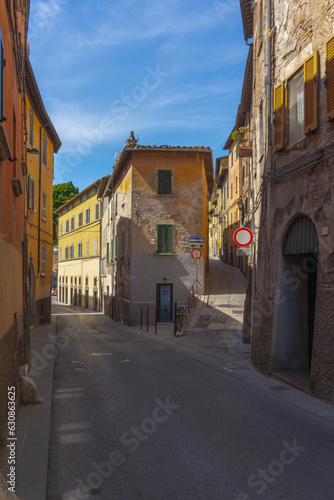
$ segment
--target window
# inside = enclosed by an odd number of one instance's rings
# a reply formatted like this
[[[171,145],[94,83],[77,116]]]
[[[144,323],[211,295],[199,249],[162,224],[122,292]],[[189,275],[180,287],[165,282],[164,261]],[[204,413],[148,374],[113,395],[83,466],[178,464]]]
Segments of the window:
[[[293,144],[299,140],[304,136],[304,73],[302,67],[288,82],[288,115],[289,145]]]
[[[68,246],[66,246],[65,249],[65,260],[69,259],[68,258]]]
[[[44,275],[45,275],[45,260],[46,252],[46,248],[43,244],[42,246],[41,259],[41,274]]]
[[[94,277],[94,287],[98,286],[97,285],[97,279],[98,278]]]
[[[33,147],[33,143],[34,121],[34,116],[32,111],[30,108],[29,123],[29,142],[31,147]]]
[[[82,227],[83,223],[83,212],[80,212],[78,215],[78,227]]]
[[[45,166],[47,165],[47,139],[45,134],[43,131],[42,153],[42,161]]]
[[[95,220],[98,220],[99,218],[99,205],[97,202],[95,205]]]
[[[173,252],[173,225],[157,225],[157,253],[160,254],[169,254]]]
[[[71,231],[75,230],[74,229],[74,217],[75,216],[71,217]]]
[[[2,41],[1,30],[0,33],[0,83],[0,121],[2,121],[4,117],[4,69],[5,63],[4,50],[3,39]]]
[[[74,248],[73,244],[69,246],[69,259],[73,259],[74,257]]]
[[[45,220],[46,220],[46,193],[43,193],[42,198],[42,219]]]
[[[35,213],[36,211],[36,185],[35,181],[32,180],[32,209]]]
[[[249,160],[250,159],[246,158],[246,176],[248,176],[249,170]]]
[[[86,194],[86,199],[88,200],[90,196],[89,190]]]
[[[90,209],[88,209],[90,208],[86,209],[85,214],[85,224],[89,224],[90,222]]]
[[[87,287],[89,283],[89,278],[87,277],[86,276],[85,283]]]
[[[158,170],[158,194],[161,195],[170,195],[172,192],[171,180],[172,178],[172,171],[170,170]]]
[[[74,283],[76,286],[77,282],[77,277],[75,277],[74,279]]]
[[[81,258],[82,256],[82,242],[79,242],[78,245],[78,258]]]
[[[231,226],[233,223],[233,214],[231,211]]]
[[[70,232],[69,231],[69,220],[67,220],[66,223],[66,233]]]
[[[245,165],[243,165],[242,168],[242,184],[244,184],[245,178]]]
[[[94,241],[94,255],[97,255],[97,238],[95,238]]]
[[[89,242],[90,241],[86,240],[86,256],[90,255],[89,254]]]
[[[62,235],[62,223],[60,223],[60,228],[59,233],[61,237]]]
[[[78,284],[81,285],[81,277],[79,277],[78,280]]]
[[[248,210],[248,198],[246,198],[244,202],[244,216],[247,216]]]
[[[231,183],[231,192],[230,190],[231,194],[231,198],[233,198],[233,183]]]
[[[28,208],[32,209],[32,177],[30,174],[28,177],[28,192],[27,194]]]
[[[106,260],[109,261],[109,243],[107,243],[107,249],[106,256]]]
[[[236,183],[235,192],[237,193],[238,179],[238,177],[236,177]]]
[[[81,204],[83,201],[83,196],[80,196],[79,200],[79,204]]]
[[[59,251],[59,261],[63,260],[62,259],[62,249],[60,246]]]
[[[287,145],[291,145],[299,140],[306,135],[314,131],[318,126],[318,91],[319,69],[319,60],[318,53],[316,52],[306,59],[301,67],[294,72],[287,80],[282,82],[274,88],[274,106],[275,122],[274,145],[275,151],[280,151]]]

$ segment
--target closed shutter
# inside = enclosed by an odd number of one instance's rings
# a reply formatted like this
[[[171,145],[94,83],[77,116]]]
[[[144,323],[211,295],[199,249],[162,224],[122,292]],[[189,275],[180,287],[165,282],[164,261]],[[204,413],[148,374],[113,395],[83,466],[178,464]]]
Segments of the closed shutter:
[[[171,194],[171,174],[172,174],[171,170],[159,170],[158,173],[158,194],[165,195]]]
[[[107,243],[107,253],[106,258],[108,262],[109,260],[109,243]]]
[[[304,133],[308,134],[314,131],[318,126],[318,76],[319,72],[318,63],[318,53],[314,52],[304,63],[304,98],[305,112]]]
[[[276,152],[283,149],[285,145],[284,138],[285,129],[284,125],[285,115],[285,110],[284,87],[284,83],[282,82],[274,88],[274,104],[275,120],[274,143],[274,148]]]
[[[334,120],[334,36],[327,41],[326,46],[326,62],[327,84],[327,120],[330,121]]]
[[[158,225],[157,228],[157,253],[159,254],[163,254],[172,253],[173,251],[173,225]]]
[[[0,33],[0,121],[2,121],[4,116],[4,68],[5,64],[4,53],[4,48],[1,36],[1,31]]]

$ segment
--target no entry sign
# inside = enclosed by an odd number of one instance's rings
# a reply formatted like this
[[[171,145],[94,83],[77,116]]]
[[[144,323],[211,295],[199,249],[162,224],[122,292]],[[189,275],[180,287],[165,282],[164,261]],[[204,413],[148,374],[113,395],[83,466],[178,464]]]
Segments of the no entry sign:
[[[253,234],[251,230],[245,227],[241,227],[234,232],[233,239],[235,244],[240,247],[246,247],[250,245],[253,241]]]
[[[192,258],[196,260],[200,258],[201,258],[202,254],[202,250],[198,248],[194,248],[191,252],[191,254]]]

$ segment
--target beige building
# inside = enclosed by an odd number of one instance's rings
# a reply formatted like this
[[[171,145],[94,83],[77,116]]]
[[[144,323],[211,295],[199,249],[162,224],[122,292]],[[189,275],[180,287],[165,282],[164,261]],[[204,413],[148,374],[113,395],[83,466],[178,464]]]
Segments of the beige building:
[[[154,322],[156,309],[158,321],[172,321],[174,316],[174,304],[184,300],[195,282],[197,268],[197,284],[199,292],[205,290],[208,267],[208,201],[213,187],[213,163],[211,149],[204,147],[175,147],[165,146],[155,147],[138,145],[132,132],[123,150],[116,160],[112,175],[102,181],[99,195],[102,199],[102,280],[105,312],[119,321],[132,324],[139,324],[141,308],[149,310],[150,322]],[[190,237],[203,238],[203,256],[196,262],[191,256],[189,242]]]
[[[58,208],[55,212],[58,216],[58,301],[63,303],[96,310],[100,310],[101,301],[100,296],[100,242],[101,218],[100,201],[96,198],[101,181],[98,180]]]

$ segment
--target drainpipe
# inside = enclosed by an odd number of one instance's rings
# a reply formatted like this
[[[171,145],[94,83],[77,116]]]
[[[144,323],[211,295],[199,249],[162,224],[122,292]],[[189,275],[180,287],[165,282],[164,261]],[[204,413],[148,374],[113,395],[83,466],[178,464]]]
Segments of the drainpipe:
[[[38,272],[39,274],[41,270],[40,267],[40,254],[41,248],[40,250],[41,236],[41,173],[42,151],[42,126],[40,126],[40,130],[39,137],[40,141],[39,150],[39,185],[38,216],[38,262],[37,264],[38,268]]]

